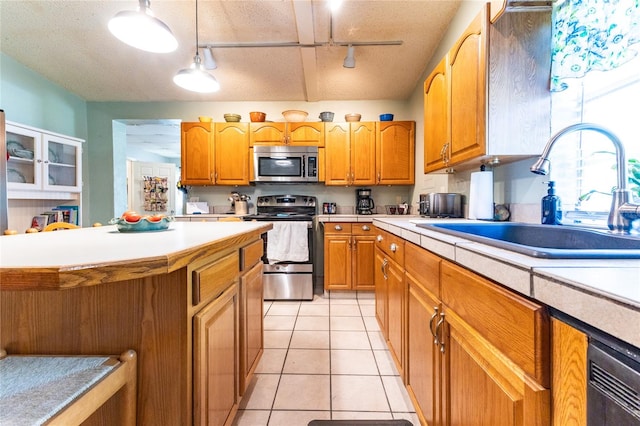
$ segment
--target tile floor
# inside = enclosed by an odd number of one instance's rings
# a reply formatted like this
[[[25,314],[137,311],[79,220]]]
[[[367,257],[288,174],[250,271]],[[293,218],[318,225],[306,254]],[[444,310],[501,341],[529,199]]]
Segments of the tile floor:
[[[264,352],[253,379],[242,400],[234,424],[238,426],[305,426],[313,419],[375,419],[379,420],[406,419],[419,426],[412,403],[399,376],[375,318],[375,303],[373,293],[353,293],[320,297],[308,302],[277,301],[264,303]]]

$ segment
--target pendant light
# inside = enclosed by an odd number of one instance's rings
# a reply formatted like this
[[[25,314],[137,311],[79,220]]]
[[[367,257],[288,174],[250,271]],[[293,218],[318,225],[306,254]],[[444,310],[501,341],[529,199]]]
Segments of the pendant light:
[[[173,51],[177,48],[178,42],[167,25],[156,17],[154,15],[150,8],[150,0],[139,0],[139,5],[136,11],[130,10],[118,12],[109,22],[108,27],[111,33],[120,40],[129,45],[142,50],[157,53],[165,53]]]
[[[198,36],[198,1],[196,0],[196,14],[195,18],[196,44],[196,51],[193,63],[190,68],[182,69],[174,76],[173,81],[179,86],[187,90],[203,93],[209,93],[219,91],[220,85],[216,79],[204,69],[199,53]]]

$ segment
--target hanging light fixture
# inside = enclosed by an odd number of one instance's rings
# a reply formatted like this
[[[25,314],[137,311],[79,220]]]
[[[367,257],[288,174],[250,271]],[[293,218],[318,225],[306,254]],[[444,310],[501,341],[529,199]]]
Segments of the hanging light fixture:
[[[212,50],[210,46],[206,46],[203,51],[204,57],[204,65],[205,69],[210,70],[216,69],[217,68],[217,64],[214,57],[213,58],[213,54]]]
[[[348,46],[347,55],[344,59],[343,66],[345,68],[355,68],[355,67],[354,46],[350,44]]]
[[[198,1],[196,0],[196,17],[195,21],[196,41],[196,52],[194,57],[194,61],[190,68],[182,69],[174,76],[173,81],[179,86],[187,90],[203,93],[209,93],[219,91],[220,85],[216,79],[204,69],[199,55],[198,34]]]
[[[173,51],[177,48],[178,42],[167,25],[156,17],[154,15],[150,8],[150,0],[139,0],[139,5],[136,11],[128,10],[117,13],[108,23],[108,28],[113,35],[125,43],[136,48],[147,51],[157,53],[165,53]]]

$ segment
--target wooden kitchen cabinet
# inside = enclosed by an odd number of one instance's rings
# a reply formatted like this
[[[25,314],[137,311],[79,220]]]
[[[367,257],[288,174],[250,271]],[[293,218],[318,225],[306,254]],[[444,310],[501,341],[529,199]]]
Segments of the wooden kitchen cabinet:
[[[376,129],[377,136],[376,141],[376,183],[380,185],[413,185],[415,181],[415,122],[411,121],[391,121],[389,122],[376,122]]]
[[[214,172],[215,183],[219,185],[249,185],[249,123],[215,123],[215,136],[214,140],[215,152],[215,174]]]
[[[182,138],[181,139],[181,183],[184,185],[215,185],[215,171],[213,136],[212,128],[213,124],[204,122],[192,123],[183,122],[181,125]]]
[[[551,10],[542,10],[503,13],[492,25],[489,21],[491,4],[487,3],[463,33],[445,57],[445,69],[440,63],[425,80],[425,125],[424,129],[425,147],[424,173],[450,168],[459,170],[479,169],[481,164],[492,162],[508,162],[540,154],[550,135],[550,117],[551,103],[548,88],[550,61],[548,50],[551,34]],[[516,38],[527,43],[515,43]]]
[[[250,125],[250,146],[261,145],[286,145],[313,146],[324,147],[324,122],[252,122]]]
[[[357,185],[374,185],[376,181],[376,131],[374,122],[354,122],[350,123],[325,123],[325,185],[336,185],[340,186]]]
[[[406,382],[406,312],[407,290],[406,281],[404,277],[404,240],[381,229],[377,229],[375,256],[375,284],[376,312],[381,329],[387,341],[389,349],[401,377]]]
[[[373,262],[374,264],[375,227],[369,223],[327,222],[323,225],[325,230],[324,243],[324,290],[356,290],[371,291],[375,289]]]
[[[588,363],[587,359],[588,337],[585,333],[553,317],[551,321],[552,331],[552,405],[553,409],[552,426],[579,426],[587,424],[587,393],[588,379],[587,375]]]

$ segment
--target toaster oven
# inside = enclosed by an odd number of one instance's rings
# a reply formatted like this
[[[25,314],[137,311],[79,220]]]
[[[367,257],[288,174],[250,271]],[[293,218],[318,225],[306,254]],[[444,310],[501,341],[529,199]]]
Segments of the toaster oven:
[[[419,212],[421,216],[436,218],[460,218],[464,217],[462,206],[462,195],[458,193],[428,193],[419,195]]]

